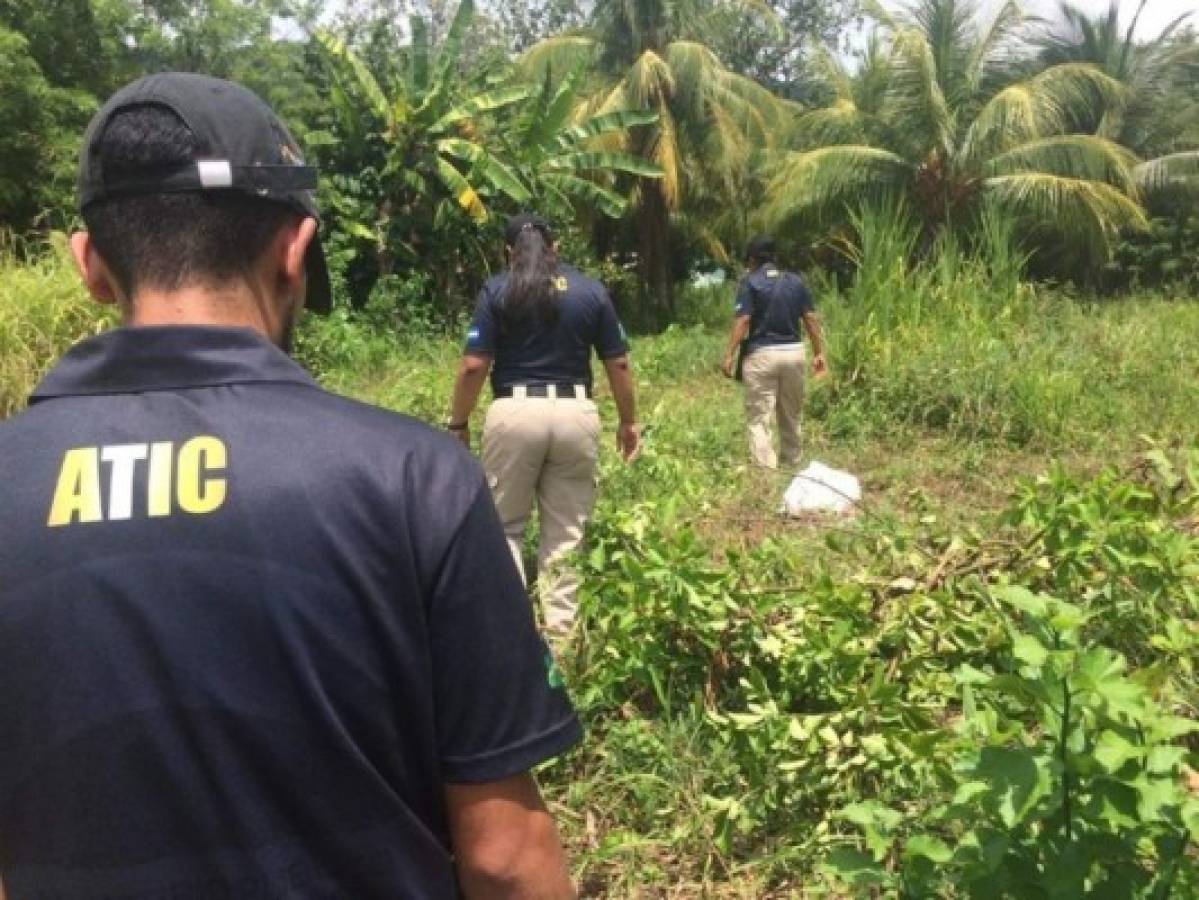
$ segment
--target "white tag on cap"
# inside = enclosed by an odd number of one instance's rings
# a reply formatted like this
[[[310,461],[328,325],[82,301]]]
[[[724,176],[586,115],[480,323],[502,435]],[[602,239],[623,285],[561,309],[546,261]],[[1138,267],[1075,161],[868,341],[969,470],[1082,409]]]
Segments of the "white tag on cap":
[[[207,189],[214,188],[229,188],[233,186],[233,178],[231,165],[228,160],[199,160],[197,164],[199,178],[202,187]]]

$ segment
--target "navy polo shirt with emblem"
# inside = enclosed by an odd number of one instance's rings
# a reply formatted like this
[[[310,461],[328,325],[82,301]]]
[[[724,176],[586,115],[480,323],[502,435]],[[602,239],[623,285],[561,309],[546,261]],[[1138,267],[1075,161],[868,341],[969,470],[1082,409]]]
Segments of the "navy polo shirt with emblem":
[[[814,303],[810,292],[800,275],[782,270],[773,264],[766,264],[759,267],[742,280],[736,297],[735,316],[751,316],[751,326],[747,337],[746,352],[763,347],[802,342],[800,323],[803,314],[814,311]]]
[[[77,345],[43,381],[26,412],[0,425],[0,453],[7,475],[0,484],[0,869],[11,900],[334,898],[445,898],[457,895],[442,788],[446,783],[490,782],[523,772],[577,742],[581,730],[540,638],[480,469],[458,442],[411,419],[328,394],[279,350],[249,330],[164,326],[115,330]]]
[[[582,384],[590,388],[592,384],[591,355],[593,349],[602,361],[628,354],[627,339],[607,292],[601,283],[568,266],[560,266],[555,282],[559,297],[557,320],[551,326],[510,327],[503,320],[503,305],[509,277],[507,271],[489,279],[481,290],[465,346],[465,352],[495,357],[491,378],[493,390],[520,385],[543,384]]]

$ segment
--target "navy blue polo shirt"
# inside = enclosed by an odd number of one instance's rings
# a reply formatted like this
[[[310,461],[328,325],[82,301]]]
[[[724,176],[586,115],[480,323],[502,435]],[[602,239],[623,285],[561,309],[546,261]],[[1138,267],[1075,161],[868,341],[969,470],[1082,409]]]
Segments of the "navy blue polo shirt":
[[[442,785],[492,781],[525,771],[577,742],[581,729],[541,640],[480,469],[458,442],[411,419],[326,393],[278,349],[248,330],[165,326],[116,330],[81,343],[43,381],[26,412],[0,425],[0,453],[7,475],[0,483],[0,869],[12,900],[336,898],[359,900],[456,896]]]
[[[519,385],[540,384],[592,384],[591,355],[593,347],[600,359],[612,359],[629,353],[627,339],[607,292],[601,283],[568,266],[559,266],[555,287],[559,294],[559,316],[551,327],[537,323],[521,328],[510,327],[503,320],[503,305],[509,277],[507,272],[495,276],[486,282],[480,293],[465,346],[465,352],[495,357],[491,377],[493,390]]]
[[[810,291],[800,276],[780,269],[773,264],[766,264],[759,267],[741,281],[736,298],[735,316],[751,316],[751,325],[746,345],[747,352],[767,346],[796,343],[802,340],[800,321],[803,315],[815,309]]]

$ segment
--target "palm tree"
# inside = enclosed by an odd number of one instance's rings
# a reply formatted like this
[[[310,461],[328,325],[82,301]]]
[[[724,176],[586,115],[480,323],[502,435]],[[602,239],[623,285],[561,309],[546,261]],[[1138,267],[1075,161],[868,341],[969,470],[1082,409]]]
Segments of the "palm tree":
[[[584,64],[595,76],[577,111],[578,116],[647,109],[658,114],[655,124],[635,130],[621,148],[653,162],[663,174],[657,179],[638,177],[632,184],[643,299],[652,301],[659,315],[674,313],[669,250],[673,216],[694,197],[719,195],[726,206],[737,204],[736,186],[758,148],[773,146],[786,131],[790,110],[759,84],[728,71],[704,42],[706,32],[733,6],[748,14],[769,15],[765,6],[752,0],[597,0],[587,28],[542,41],[524,54],[523,69],[529,77],[543,79],[547,72],[569,72]]]
[[[1199,60],[1199,47],[1175,40],[1178,30],[1192,17],[1190,12],[1182,13],[1169,22],[1156,37],[1140,42],[1134,36],[1149,0],[1140,0],[1126,29],[1122,29],[1119,20],[1120,2],[1112,0],[1106,13],[1091,16],[1068,0],[1059,0],[1057,20],[1035,37],[1033,43],[1040,48],[1037,61],[1044,66],[1071,63],[1090,63],[1128,88],[1125,102],[1092,125],[1092,129],[1141,153],[1152,154],[1163,152],[1163,142],[1169,142],[1163,126],[1169,127],[1170,118],[1160,115],[1186,64]]]
[[[1008,2],[983,27],[974,0],[923,0],[896,19],[883,18],[883,33],[867,64],[855,76],[829,61],[834,103],[799,118],[799,146],[776,164],[764,216],[771,225],[822,224],[843,218],[848,208],[873,198],[900,197],[920,216],[926,248],[944,228],[971,226],[985,207],[994,207],[1019,222],[1025,233],[1058,236],[1094,263],[1108,256],[1112,236],[1122,228],[1146,226],[1145,215],[1137,201],[1133,154],[1108,138],[1078,132],[1079,123],[1097,111],[1113,107],[1125,93],[1117,81],[1089,64],[1061,63],[1025,79],[1014,78],[1011,51],[1022,17],[1014,2]]]

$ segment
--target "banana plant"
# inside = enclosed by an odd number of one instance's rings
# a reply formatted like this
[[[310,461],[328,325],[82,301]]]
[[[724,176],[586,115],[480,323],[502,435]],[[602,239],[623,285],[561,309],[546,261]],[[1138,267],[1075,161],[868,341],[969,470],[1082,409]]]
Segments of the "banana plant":
[[[415,15],[411,21],[412,45],[407,49],[406,62],[379,78],[351,48],[328,30],[313,35],[328,77],[332,126],[351,147],[339,149],[341,161],[360,173],[357,184],[366,184],[374,200],[372,220],[343,217],[338,224],[345,233],[374,243],[380,275],[394,271],[398,252],[406,263],[428,262],[427,247],[445,243],[440,232],[447,229],[468,240],[474,253],[486,256],[477,236],[461,220],[463,215],[477,227],[489,221],[490,204],[498,200],[525,206],[533,195],[509,163],[492,153],[484,141],[481,119],[525,101],[532,91],[523,85],[473,89],[458,73],[462,44],[474,14],[473,0],[462,0],[441,48],[430,46],[427,23]]]
[[[657,164],[626,151],[630,129],[657,124],[658,114],[647,110],[620,110],[586,116],[579,120],[580,90],[586,70],[580,67],[556,85],[547,71],[537,92],[528,99],[511,137],[506,140],[510,155],[518,161],[518,168],[537,208],[557,219],[571,218],[589,209],[611,218],[622,218],[628,207],[627,192],[616,190],[615,179],[621,174],[659,180],[664,173]]]

